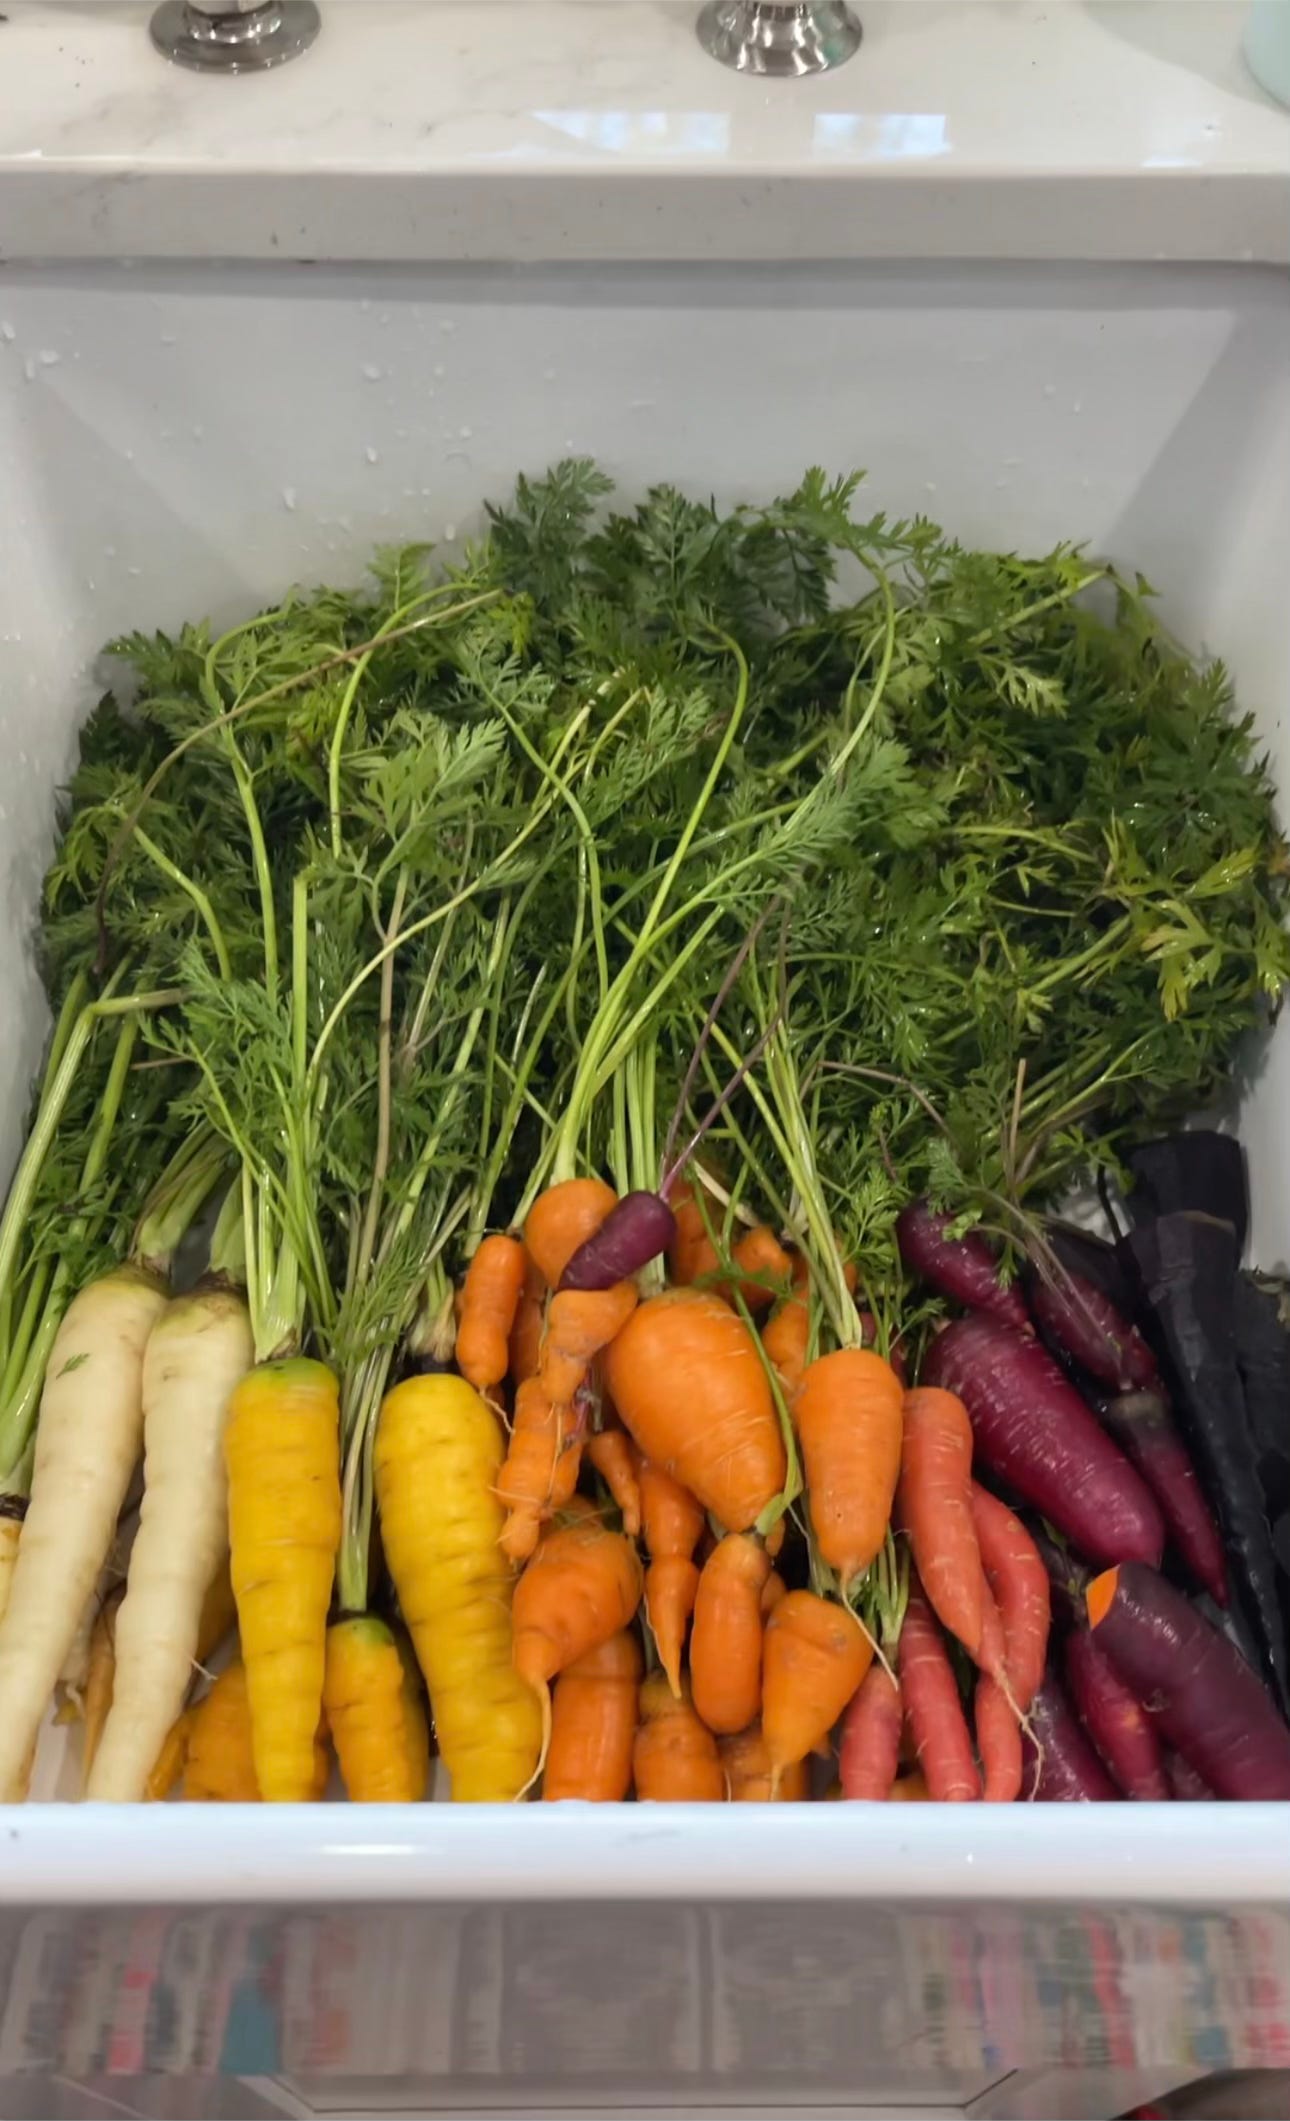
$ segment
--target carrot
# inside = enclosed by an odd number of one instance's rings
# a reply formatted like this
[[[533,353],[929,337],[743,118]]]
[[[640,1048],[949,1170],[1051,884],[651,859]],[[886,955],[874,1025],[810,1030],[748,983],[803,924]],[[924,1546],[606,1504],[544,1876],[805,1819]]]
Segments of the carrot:
[[[982,1614],[981,1647],[976,1661],[981,1670],[996,1680],[1006,1696],[1012,1694],[1007,1675],[1006,1641],[1002,1618],[989,1582],[982,1577]]]
[[[540,1362],[542,1336],[545,1318],[546,1282],[527,1254],[524,1286],[513,1322],[508,1349],[508,1369],[513,1383],[517,1386],[536,1373]]]
[[[567,1667],[557,1680],[553,1697],[551,1738],[543,1779],[543,1801],[573,1800],[616,1803],[626,1798],[630,1789],[642,1662],[636,1636],[622,1630]]]
[[[95,1801],[138,1802],[164,1737],[184,1704],[197,1654],[203,1604],[228,1550],[228,1498],[223,1443],[232,1392],[252,1366],[254,1342],[246,1304],[239,1291],[212,1282],[170,1302],[149,1337],[143,1361],[144,1496],[117,1628],[115,1685],[101,1748],[89,1779],[86,1796]]]
[[[906,1391],[903,1403],[903,1431],[897,1507],[926,1596],[941,1624],[958,1639],[975,1661],[981,1661],[983,1570],[972,1513],[971,1490],[972,1430],[967,1412],[958,1396],[933,1386]]]
[[[409,1803],[423,1800],[429,1777],[430,1759],[428,1729],[418,1690],[408,1687],[405,1663],[395,1636],[381,1619],[367,1615],[337,1621],[327,1632],[323,1704],[349,1800],[364,1803]]]
[[[612,1427],[593,1432],[586,1441],[585,1456],[604,1480],[620,1513],[624,1532],[634,1539],[641,1531],[641,1497],[635,1448],[623,1429]]]
[[[770,1562],[760,1542],[753,1535],[731,1533],[721,1540],[701,1572],[695,1601],[689,1660],[694,1707],[709,1730],[718,1735],[733,1735],[747,1728],[760,1709],[763,1629],[761,1594],[770,1573]]]
[[[918,1769],[900,1776],[894,1781],[888,1793],[889,1801],[898,1802],[904,1801],[921,1802],[930,1801],[930,1792],[923,1774]]]
[[[775,1787],[784,1770],[804,1758],[825,1738],[865,1678],[873,1656],[873,1646],[852,1614],[845,1607],[807,1591],[790,1591],[775,1608],[766,1624],[763,1657],[763,1726]]]
[[[780,1302],[762,1329],[762,1344],[766,1355],[779,1376],[786,1396],[790,1401],[799,1388],[807,1366],[810,1334],[809,1306],[803,1293],[798,1292],[795,1284],[794,1291]]]
[[[232,1587],[229,1560],[227,1553],[221,1560],[204,1598],[199,1616],[194,1657],[195,1667],[202,1669],[236,1622],[236,1604]]]
[[[674,1235],[667,1251],[669,1271],[673,1283],[684,1286],[693,1283],[702,1273],[714,1271],[718,1263],[716,1253],[707,1234],[706,1222],[698,1201],[696,1190],[687,1179],[673,1188],[670,1198],[674,1219]]]
[[[150,1802],[162,1801],[169,1796],[184,1774],[190,1738],[196,1711],[189,1707],[178,1717],[168,1733],[145,1785],[144,1798]]]
[[[516,1236],[496,1234],[483,1238],[466,1271],[456,1337],[456,1359],[463,1376],[481,1392],[498,1385],[507,1374],[510,1337],[524,1288],[528,1262],[524,1246]]]
[[[583,1383],[591,1360],[612,1342],[636,1309],[638,1293],[634,1282],[625,1279],[605,1290],[559,1290],[553,1297],[548,1308],[539,1372],[542,1384],[554,1403],[570,1403]]]
[[[229,1524],[233,1582],[252,1721],[257,1781],[266,1802],[307,1800],[315,1778],[314,1750],[323,1694],[326,1624],[341,1533],[341,1506],[337,1380],[322,1363],[296,1358],[260,1364],[232,1391],[223,1441],[229,1488]]]
[[[782,1576],[773,1569],[767,1577],[761,1593],[761,1609],[763,1618],[768,1618],[775,1608],[787,1594],[787,1586]]]
[[[647,1619],[674,1697],[681,1694],[680,1667],[685,1634],[697,1592],[699,1572],[691,1556],[705,1525],[702,1507],[682,1484],[649,1460],[642,1460],[639,1473],[643,1530],[650,1561],[643,1585]]]
[[[843,1797],[851,1801],[886,1801],[898,1769],[903,1710],[900,1687],[884,1666],[874,1662],[845,1712],[839,1746],[839,1771]]]
[[[54,1339],[42,1395],[30,1497],[0,1636],[0,1802],[17,1795],[51,1692],[110,1547],[122,1503],[135,1468],[142,1432],[142,1364],[146,1341],[167,1300],[159,1280],[143,1270],[124,1266],[92,1282],[73,1299]]]
[[[196,1707],[189,1732],[183,1793],[189,1801],[246,1803],[262,1801],[254,1760],[252,1712],[247,1674],[242,1661],[235,1661],[217,1678],[209,1693]],[[318,1801],[325,1793],[331,1767],[320,1725],[313,1736],[310,1780],[302,1795],[306,1801]]]
[[[673,1282],[685,1288],[699,1281],[710,1282],[713,1292],[725,1298],[736,1288],[753,1315],[769,1310],[777,1298],[774,1283],[788,1284],[793,1274],[794,1261],[767,1224],[759,1224],[747,1229],[730,1248],[729,1258],[738,1275],[755,1279],[732,1279],[721,1272],[722,1263],[693,1195],[678,1188],[671,1199],[677,1232],[667,1251]]]
[[[500,1546],[504,1513],[495,1493],[503,1452],[501,1425],[491,1406],[462,1378],[434,1375],[407,1379],[385,1395],[375,1432],[374,1477],[387,1563],[428,1689],[441,1756],[451,1778],[453,1801],[512,1801],[530,1782],[537,1768],[542,1721],[532,1694],[513,1670],[511,1654],[512,1573]]]
[[[746,1326],[718,1297],[698,1291],[672,1290],[649,1299],[636,1309],[605,1352],[605,1381],[616,1408],[644,1455],[680,1479],[729,1531],[746,1531],[783,1487],[786,1469],[784,1445],[760,1354]]]
[[[874,1352],[848,1347],[823,1356],[807,1368],[792,1407],[801,1442],[811,1525],[820,1554],[839,1574],[844,1588],[876,1558],[887,1535],[901,1463],[903,1389],[889,1365]]]
[[[718,1747],[730,1802],[802,1802],[809,1796],[809,1775],[807,1763],[803,1760],[783,1770],[776,1788],[772,1788],[772,1770],[764,1736],[759,1723],[754,1723],[742,1732],[722,1739]]]
[[[112,1705],[117,1665],[117,1642],[122,1593],[119,1589],[104,1599],[94,1626],[84,1698],[83,1747],[83,1772],[88,1784]]]
[[[542,1708],[545,1758],[550,1727],[550,1682],[559,1673],[629,1625],[640,1603],[643,1572],[633,1544],[621,1533],[610,1530],[586,1505],[566,1523],[548,1531],[516,1587],[513,1606],[513,1660],[516,1671],[537,1696]]]
[[[899,1679],[920,1765],[933,1800],[945,1802],[980,1800],[982,1791],[971,1742],[946,1648],[928,1603],[917,1589],[912,1589],[899,1640]]]
[[[1048,1574],[1037,1546],[1021,1522],[1008,1507],[975,1482],[970,1486],[973,1520],[985,1576],[1003,1626],[1007,1684],[1017,1707],[1024,1715],[1043,1677],[1051,1622],[1051,1594]]]
[[[1012,1803],[1020,1796],[1023,1766],[1021,1729],[1017,1713],[998,1681],[983,1670],[977,1678],[975,1693],[975,1721],[977,1745],[983,1776],[985,1802]]]
[[[761,1224],[747,1231],[732,1248],[731,1258],[741,1275],[757,1277],[739,1282],[739,1292],[751,1313],[755,1315],[769,1310],[776,1300],[775,1283],[787,1285],[793,1273],[793,1260],[768,1225]]]
[[[556,1289],[573,1254],[600,1227],[616,1203],[617,1196],[607,1184],[596,1178],[564,1180],[548,1188],[534,1204],[524,1224],[524,1247],[542,1278],[551,1289]]]
[[[0,1494],[0,1621],[7,1607],[13,1572],[15,1567],[26,1509],[26,1497]]]
[[[541,1524],[570,1499],[576,1485],[581,1455],[578,1443],[579,1417],[571,1405],[553,1403],[539,1377],[526,1378],[517,1391],[514,1422],[495,1492],[508,1513],[501,1536],[502,1551],[511,1562],[527,1561],[536,1547]]]
[[[726,1797],[726,1780],[715,1739],[700,1720],[686,1693],[675,1699],[664,1673],[656,1673],[643,1683],[639,1697],[640,1722],[633,1748],[633,1774],[637,1798],[640,1802],[722,1802]]]

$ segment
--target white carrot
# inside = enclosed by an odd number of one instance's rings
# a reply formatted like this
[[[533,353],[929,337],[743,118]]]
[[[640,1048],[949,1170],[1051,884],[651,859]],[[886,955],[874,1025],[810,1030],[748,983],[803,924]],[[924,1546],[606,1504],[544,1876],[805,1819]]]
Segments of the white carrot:
[[[165,1290],[155,1274],[125,1265],[91,1283],[71,1302],[54,1341],[42,1394],[30,1500],[11,1583],[8,1609],[0,1625],[0,1800],[11,1801],[21,1793],[24,1767],[84,1607],[108,1552],[138,1456],[142,1429],[142,1362],[147,1338],[165,1306]]]
[[[228,1548],[227,1486],[222,1445],[228,1397],[253,1360],[253,1342],[246,1304],[238,1293],[213,1286],[172,1301],[150,1335],[143,1366],[145,1485],[139,1526],[131,1558],[125,1599],[117,1617],[115,1682],[111,1710],[88,1778],[87,1796],[94,1801],[141,1802],[160,1751],[182,1707],[196,1659],[203,1603]]]

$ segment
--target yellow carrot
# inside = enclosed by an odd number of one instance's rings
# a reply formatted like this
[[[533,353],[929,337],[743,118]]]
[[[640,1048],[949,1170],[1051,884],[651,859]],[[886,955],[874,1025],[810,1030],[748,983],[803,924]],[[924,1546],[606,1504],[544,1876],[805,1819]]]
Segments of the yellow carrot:
[[[83,1773],[88,1782],[112,1706],[115,1689],[118,1614],[122,1604],[123,1590],[119,1588],[102,1602],[92,1633],[88,1672],[84,1694]]]
[[[243,1663],[235,1661],[223,1672],[193,1712],[188,1740],[184,1794],[190,1801],[249,1803],[261,1800],[253,1750],[252,1707],[248,1690],[248,1676]],[[302,1794],[303,1801],[318,1801],[326,1791],[330,1764],[320,1722],[310,1742],[310,1778]]]
[[[537,1772],[542,1718],[536,1697],[513,1670],[511,1655],[512,1573],[499,1545],[504,1515],[495,1491],[504,1453],[502,1430],[489,1404],[461,1377],[432,1375],[408,1379],[386,1395],[379,1414],[374,1453],[374,1478],[386,1559],[430,1694],[438,1742],[456,1801],[508,1801],[518,1796]]]
[[[405,1666],[393,1633],[380,1619],[367,1615],[341,1620],[328,1630],[323,1703],[349,1799],[362,1803],[420,1802],[425,1796],[429,1773],[429,1745],[426,1721],[419,1699],[406,1684]]]
[[[246,1375],[232,1394],[223,1441],[228,1478],[231,1567],[252,1723],[255,1767],[260,1792],[267,1801],[309,1801],[316,1773],[314,1745],[323,1695],[326,1626],[342,1524],[337,1382],[331,1371],[317,1362],[294,1358],[260,1365]]]
[[[147,1802],[163,1801],[175,1788],[184,1772],[187,1760],[189,1741],[196,1714],[195,1708],[188,1708],[182,1713],[171,1726],[146,1783],[144,1795]]]

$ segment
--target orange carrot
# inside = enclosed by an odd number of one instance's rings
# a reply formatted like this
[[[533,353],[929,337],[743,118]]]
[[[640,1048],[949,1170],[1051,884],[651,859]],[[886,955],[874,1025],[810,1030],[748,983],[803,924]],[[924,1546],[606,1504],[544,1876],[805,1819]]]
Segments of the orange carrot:
[[[510,1336],[523,1290],[527,1263],[523,1244],[514,1236],[496,1234],[484,1237],[467,1268],[462,1293],[463,1301],[456,1334],[456,1357],[459,1370],[482,1393],[500,1383],[508,1372]]]
[[[997,1604],[1003,1628],[1007,1676],[1012,1697],[1021,1713],[1027,1710],[1044,1674],[1051,1615],[1050,1587],[1047,1572],[1034,1541],[1011,1509],[973,1482],[971,1500],[975,1528],[987,1580]]]
[[[920,1580],[935,1614],[975,1660],[981,1660],[983,1571],[973,1520],[971,1496],[972,1429],[965,1407],[955,1394],[933,1387],[921,1387],[904,1393],[900,1479],[897,1500],[898,1517],[908,1536]]]
[[[544,1387],[552,1401],[570,1403],[585,1380],[591,1360],[615,1338],[637,1307],[637,1288],[632,1280],[624,1280],[605,1290],[561,1290],[554,1295],[548,1308],[539,1372]]]
[[[687,1695],[675,1699],[665,1675],[660,1671],[645,1681],[639,1692],[640,1723],[634,1742],[633,1771],[637,1801],[722,1802],[726,1795],[725,1775],[715,1740],[696,1713]]]
[[[747,1730],[720,1740],[719,1751],[730,1800],[734,1802],[804,1802],[809,1794],[809,1775],[807,1763],[803,1760],[783,1770],[777,1788],[772,1789],[772,1768],[760,1724],[754,1723]]]
[[[642,1588],[642,1571],[634,1546],[623,1534],[609,1530],[588,1505],[579,1508],[570,1503],[570,1521],[548,1532],[516,1585],[513,1603],[513,1660],[516,1671],[541,1697],[544,1721],[543,1758],[549,1738],[550,1718],[549,1683],[557,1674],[628,1626],[639,1605]]]
[[[763,1618],[768,1618],[775,1608],[787,1594],[787,1586],[782,1576],[773,1569],[767,1577],[761,1593],[761,1609]]]
[[[672,1283],[685,1288],[701,1280],[723,1299],[733,1294],[732,1279],[721,1273],[721,1259],[710,1236],[692,1190],[679,1186],[670,1197],[677,1230],[668,1254]],[[729,1249],[730,1263],[743,1276],[757,1277],[736,1282],[746,1306],[755,1316],[769,1309],[776,1300],[775,1284],[787,1285],[793,1273],[793,1260],[768,1225],[758,1224],[744,1230]]]
[[[748,1230],[732,1247],[731,1260],[743,1276],[757,1276],[757,1279],[740,1281],[739,1290],[748,1309],[755,1315],[769,1310],[776,1300],[776,1289],[771,1284],[787,1285],[793,1273],[793,1260],[768,1226],[763,1224]]]
[[[516,1386],[537,1373],[540,1361],[541,1343],[545,1320],[546,1282],[526,1252],[525,1282],[512,1326],[508,1350],[508,1365],[510,1377]]]
[[[540,1526],[568,1501],[576,1485],[580,1461],[577,1411],[570,1406],[553,1404],[537,1376],[520,1384],[506,1457],[495,1490],[508,1513],[501,1537],[502,1549],[513,1562],[527,1561],[537,1545]]]
[[[543,1801],[575,1800],[599,1802],[624,1801],[630,1788],[642,1658],[635,1635],[621,1631],[564,1669],[554,1689],[550,1746],[543,1779]]]
[[[525,1250],[549,1288],[556,1289],[573,1253],[599,1229],[618,1199],[610,1186],[595,1178],[565,1180],[550,1187],[536,1200],[524,1225]]]
[[[1020,1796],[1023,1776],[1023,1758],[1021,1732],[1018,1717],[1001,1686],[983,1670],[978,1676],[975,1692],[975,1719],[977,1746],[984,1778],[984,1801],[1012,1803]]]
[[[587,1440],[584,1455],[604,1480],[621,1515],[623,1531],[630,1537],[635,1538],[641,1531],[641,1495],[635,1446],[622,1428],[610,1427],[592,1433]]]
[[[820,1555],[838,1572],[844,1588],[875,1559],[886,1538],[900,1467],[903,1393],[895,1374],[882,1358],[867,1350],[848,1348],[825,1355],[809,1366],[793,1403],[805,1468],[811,1526]]]
[[[948,1802],[978,1800],[983,1792],[947,1650],[930,1607],[916,1587],[911,1593],[899,1640],[899,1678],[920,1766],[933,1800]]]
[[[976,1660],[981,1670],[996,1681],[1006,1696],[1011,1690],[1007,1675],[1006,1644],[1002,1619],[988,1580],[982,1575],[982,1609],[981,1646]]]
[[[763,1542],[767,1555],[772,1561],[776,1560],[782,1550],[786,1534],[788,1521],[786,1513],[780,1515],[776,1521],[764,1535]]]
[[[839,1744],[839,1773],[844,1797],[853,1801],[886,1801],[898,1768],[903,1711],[899,1686],[882,1664],[873,1663],[844,1715]]]
[[[791,1400],[800,1385],[807,1366],[810,1328],[809,1309],[804,1295],[795,1292],[782,1300],[762,1330],[762,1343],[767,1357],[778,1374],[786,1396]]]
[[[760,1709],[763,1629],[761,1598],[771,1565],[760,1542],[753,1535],[731,1533],[721,1540],[701,1572],[696,1596],[689,1659],[694,1706],[709,1730],[719,1735],[733,1735],[747,1728]]]
[[[667,1254],[670,1277],[675,1284],[684,1286],[693,1282],[703,1273],[715,1271],[718,1263],[715,1251],[708,1237],[704,1217],[699,1205],[695,1189],[688,1180],[684,1180],[671,1191],[670,1200],[675,1222],[675,1233]]]
[[[645,1456],[679,1478],[728,1531],[746,1531],[783,1487],[786,1470],[784,1444],[761,1357],[747,1327],[719,1298],[704,1292],[672,1289],[640,1305],[610,1345],[605,1358],[605,1379],[615,1406]]]
[[[790,1591],[776,1606],[766,1623],[763,1657],[763,1728],[775,1784],[784,1771],[822,1743],[862,1682],[873,1657],[872,1645],[853,1615],[844,1607],[806,1590]]]
[[[646,1459],[640,1463],[639,1476],[643,1530],[650,1561],[643,1584],[647,1619],[673,1694],[679,1698],[681,1692],[680,1669],[685,1634],[697,1591],[699,1571],[691,1556],[705,1525],[702,1507],[682,1484]]]

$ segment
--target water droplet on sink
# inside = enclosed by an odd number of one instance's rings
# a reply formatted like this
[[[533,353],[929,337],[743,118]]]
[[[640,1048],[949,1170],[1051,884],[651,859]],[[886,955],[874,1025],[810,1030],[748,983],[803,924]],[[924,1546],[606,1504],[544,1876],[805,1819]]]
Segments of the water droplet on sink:
[[[457,533],[455,524],[449,523],[444,526],[444,537],[446,542],[450,543],[455,542]]]
[[[371,465],[376,465],[379,461],[379,453],[375,447],[369,445],[365,451],[366,460]]]
[[[377,382],[381,380],[383,372],[379,365],[372,363],[367,363],[363,365],[361,373],[367,382]]]
[[[1044,397],[1051,398],[1056,395],[1056,384],[1049,382],[1044,385],[1043,390]]]
[[[284,507],[290,512],[295,512],[297,505],[298,497],[296,488],[288,486],[282,489],[282,499]]]
[[[445,376],[447,371],[443,364],[436,364],[433,369],[433,373],[436,378],[441,379]]]
[[[456,332],[457,326],[455,320],[449,319],[441,319],[439,325],[440,332],[444,335],[450,335]]]
[[[15,326],[7,320],[0,325],[0,337],[11,344],[16,338]]]
[[[1079,415],[1082,411],[1084,402],[1080,399],[1075,399],[1072,404],[1072,410],[1074,414]]]
[[[28,383],[34,382],[37,370],[37,365],[34,357],[28,357],[24,364],[24,372],[25,378]]]
[[[171,332],[163,332],[160,336],[160,343],[165,346],[174,346],[177,342],[177,335]]]
[[[460,439],[472,439],[472,429],[469,425],[464,425],[459,429]]]

